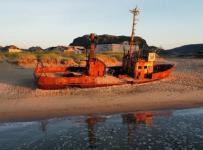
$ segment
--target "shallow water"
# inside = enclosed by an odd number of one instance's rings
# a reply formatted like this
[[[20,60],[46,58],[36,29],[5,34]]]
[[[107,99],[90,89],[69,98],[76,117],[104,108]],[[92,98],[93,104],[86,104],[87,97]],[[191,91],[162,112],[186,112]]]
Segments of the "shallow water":
[[[6,123],[0,123],[0,150],[9,149],[9,150],[18,149],[44,149],[42,150],[60,149],[101,149],[164,149],[168,150],[173,149],[203,149],[203,108],[196,108],[194,109],[162,111],[144,112],[139,112],[124,114],[120,114],[104,116],[100,115],[70,117],[58,118],[38,121],[28,122]]]

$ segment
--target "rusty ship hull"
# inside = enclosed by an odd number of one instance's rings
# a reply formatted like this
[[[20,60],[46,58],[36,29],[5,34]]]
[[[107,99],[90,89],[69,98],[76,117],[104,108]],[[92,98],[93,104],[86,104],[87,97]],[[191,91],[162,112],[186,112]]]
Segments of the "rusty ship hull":
[[[69,87],[89,88],[100,87],[104,87],[117,85],[132,84],[139,84],[151,82],[163,79],[169,76],[174,68],[174,65],[170,64],[162,64],[158,65],[155,65],[154,68],[155,72],[151,74],[148,78],[142,79],[136,79],[126,76],[132,80],[128,81],[130,80],[125,80],[125,77],[122,78],[116,77],[120,79],[120,83],[110,83],[112,82],[106,83],[97,83],[96,80],[98,77],[87,76],[89,75],[78,74],[68,73],[68,68],[64,66],[64,67],[59,66],[51,67],[36,67],[34,74],[34,75],[36,82],[38,88],[43,89],[63,89]],[[99,77],[99,78],[103,78],[101,77]]]

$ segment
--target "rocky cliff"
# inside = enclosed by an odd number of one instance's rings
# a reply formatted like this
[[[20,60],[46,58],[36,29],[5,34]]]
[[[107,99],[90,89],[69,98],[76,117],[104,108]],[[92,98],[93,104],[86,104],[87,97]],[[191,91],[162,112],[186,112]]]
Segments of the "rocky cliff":
[[[127,41],[128,42],[130,41],[130,37],[128,36],[121,36],[109,35],[105,34],[103,35],[98,35],[97,38],[97,44],[122,44],[122,43]],[[85,48],[89,48],[90,43],[89,39],[89,35],[85,35],[81,37],[79,37],[74,39],[72,43],[69,45],[74,46],[84,46]],[[135,40],[141,49],[143,47],[149,48],[148,47],[147,43],[144,39],[140,37],[136,37]]]

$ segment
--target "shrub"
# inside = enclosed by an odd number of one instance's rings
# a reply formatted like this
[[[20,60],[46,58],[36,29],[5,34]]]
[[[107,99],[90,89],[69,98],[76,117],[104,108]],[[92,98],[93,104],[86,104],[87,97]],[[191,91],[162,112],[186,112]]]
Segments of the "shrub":
[[[67,66],[78,66],[78,64],[71,58],[67,58],[65,59],[64,59],[60,62],[63,62],[61,63]]]
[[[59,54],[53,53],[44,53],[46,54],[41,54],[40,58],[39,58],[43,63],[50,64],[60,64],[61,60],[61,56]]]
[[[31,52],[32,54],[36,56],[37,59],[39,59],[46,53],[43,51],[34,51],[36,52]]]
[[[27,52],[23,52],[25,53],[20,53],[17,58],[17,63],[20,65],[35,64],[37,62],[37,58],[34,54]]]
[[[83,60],[86,60],[86,54],[76,54],[72,52],[66,52],[62,53],[62,56],[67,58],[71,58],[76,62],[78,63]]]
[[[18,58],[21,53],[14,53],[6,52],[4,53],[5,57],[7,57],[9,59],[13,59]]]
[[[115,57],[117,60],[122,61],[123,56],[123,52],[116,52],[110,51],[106,51],[100,54],[106,55],[111,57]]]
[[[65,57],[69,57],[75,54],[74,52],[70,51],[66,51],[62,53],[62,56]]]
[[[0,62],[2,62],[3,61],[5,56],[4,55],[3,53],[0,53]]]
[[[105,63],[106,65],[110,67],[111,66],[117,66],[121,65],[119,61],[114,57],[112,57],[102,54],[97,54],[97,58]]]
[[[116,53],[112,53],[111,56],[111,57],[115,57],[117,60],[122,61],[123,57],[123,53],[118,53],[120,52]]]

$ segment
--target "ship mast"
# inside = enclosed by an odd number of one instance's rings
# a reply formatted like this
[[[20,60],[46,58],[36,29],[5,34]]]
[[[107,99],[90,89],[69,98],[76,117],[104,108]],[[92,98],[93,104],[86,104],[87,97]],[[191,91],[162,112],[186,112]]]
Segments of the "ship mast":
[[[130,47],[126,56],[124,53],[123,62],[123,70],[127,73],[132,73],[133,68],[135,63],[135,58],[133,58],[133,48],[135,44],[135,29],[137,18],[136,18],[139,14],[140,12],[138,8],[137,7],[129,11],[133,14],[133,19],[132,32],[130,42]]]
[[[137,7],[129,11],[133,14],[133,20],[132,31],[130,43],[130,50],[129,51],[130,59],[132,59],[133,47],[135,44],[135,29],[137,18],[136,18],[139,14],[140,12],[138,8]]]

